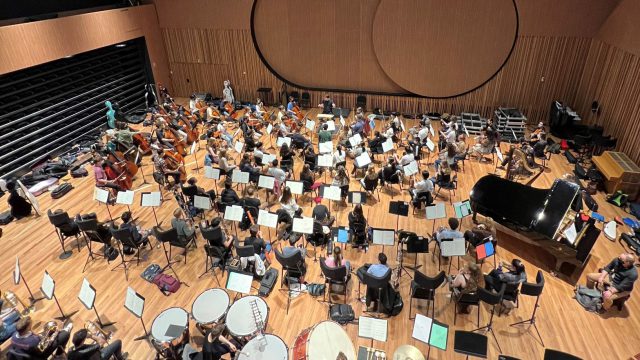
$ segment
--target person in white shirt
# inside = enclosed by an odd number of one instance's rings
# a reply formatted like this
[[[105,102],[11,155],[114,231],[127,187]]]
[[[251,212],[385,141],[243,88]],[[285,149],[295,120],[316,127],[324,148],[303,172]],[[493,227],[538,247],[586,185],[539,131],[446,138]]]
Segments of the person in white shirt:
[[[336,168],[340,166],[346,166],[346,153],[341,145],[336,146],[336,150],[333,155],[333,166]]]
[[[282,192],[282,196],[280,200],[281,209],[285,210],[292,219],[295,215],[295,214],[299,207],[294,198],[289,187],[285,187]]]
[[[196,107],[197,100],[195,94],[193,94],[190,96],[189,105],[189,109],[191,113],[194,113],[198,111],[198,110]]]
[[[281,121],[278,128],[279,136],[286,137],[289,133],[290,132],[286,125],[283,121]]]
[[[280,168],[278,159],[274,159],[267,170],[267,174],[275,178],[273,189],[274,199],[275,202],[279,198],[282,192],[281,189],[287,178],[289,174]]]
[[[399,161],[399,166],[401,169],[413,161],[415,161],[415,157],[413,153],[412,147],[408,147],[405,149],[405,153]]]
[[[235,101],[233,90],[231,87],[231,84],[229,80],[225,80],[223,83],[224,87],[223,92],[223,101],[229,102],[233,105]]]
[[[389,125],[386,125],[386,129],[383,135],[388,139],[393,138],[394,132],[393,128]]]
[[[412,179],[413,184],[411,186],[409,190],[414,206],[421,206],[423,202],[428,206],[433,200],[433,195],[431,195],[434,190],[434,186],[432,182],[429,178],[429,172],[425,169],[422,173],[422,180],[416,182],[416,181]]]

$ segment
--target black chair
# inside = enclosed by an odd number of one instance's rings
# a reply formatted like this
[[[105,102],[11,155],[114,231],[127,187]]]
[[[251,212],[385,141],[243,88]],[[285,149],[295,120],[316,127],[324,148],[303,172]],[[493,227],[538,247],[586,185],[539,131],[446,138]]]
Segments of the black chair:
[[[76,238],[77,246],[80,252],[80,245],[79,240],[80,230],[78,226],[75,222],[70,219],[67,212],[53,212],[49,209],[47,213],[50,222],[55,228],[63,251],[58,257],[63,260],[68,258],[72,255],[72,251],[66,251],[65,245],[66,239],[72,236]]]
[[[479,328],[480,320],[480,308],[479,304],[480,304],[479,296],[477,291],[464,294],[462,294],[458,299],[454,299],[453,293],[451,299],[455,302],[454,311],[454,325],[456,324],[457,314],[459,310],[460,306],[465,306],[467,307],[472,306],[476,306],[478,311],[477,312],[477,325]]]
[[[152,247],[148,239],[149,238],[141,238],[139,242],[135,241],[130,230],[126,228],[122,229],[115,229],[111,228],[111,233],[116,240],[120,244],[120,248],[121,262],[117,266],[112,269],[112,271],[116,269],[121,266],[125,269],[125,276],[128,281],[128,263],[134,260],[125,259],[125,248],[128,248],[134,251],[136,258],[136,266],[140,264],[140,254],[141,250],[144,246],[148,245],[151,251]]]
[[[95,217],[91,217],[83,219],[79,217],[74,221],[83,234],[89,251],[85,264],[83,268],[83,273],[90,260],[95,260],[95,257],[101,257],[106,258],[103,250],[103,254],[93,251],[93,243],[99,244],[106,248],[111,245],[111,240],[112,236],[111,232],[100,234],[98,227],[98,222]]]
[[[214,276],[219,286],[221,286],[220,282],[214,268],[219,267],[224,274],[225,269],[226,261],[228,254],[223,251],[220,247],[212,246],[208,244],[204,244],[205,256],[205,270],[199,277],[199,278],[205,275],[210,271]]]
[[[418,254],[425,253],[429,253],[429,248],[428,239],[424,237],[420,236],[413,232],[404,231],[403,229],[398,232],[398,238],[406,247],[406,252],[409,254],[415,254],[414,263],[413,269],[416,270],[422,266],[417,264],[418,258]]]
[[[578,134],[574,136],[574,143],[575,149],[578,154],[578,162],[582,163],[591,153],[592,150],[591,143],[592,138],[591,135],[584,136]]]
[[[441,189],[445,189],[445,190],[449,191],[449,200],[451,204],[456,191],[458,182],[457,179],[457,175],[454,175],[449,181],[441,182],[437,182],[436,185],[436,192],[434,197],[438,196]]]
[[[433,303],[432,317],[435,317],[435,295],[436,289],[444,283],[445,279],[445,273],[443,270],[434,277],[427,276],[421,272],[416,270],[414,274],[414,278],[411,283],[409,310],[409,319],[413,319],[411,315],[413,299],[427,300],[427,309],[426,313],[429,314],[429,306]]]
[[[363,111],[367,111],[366,110],[367,99],[365,95],[358,95],[356,98],[356,108],[359,107],[361,107]]]
[[[473,330],[474,331],[485,330],[491,333],[498,347],[500,353],[502,353],[501,348],[498,342],[492,327],[494,315],[495,315],[496,306],[501,303],[505,289],[504,283],[501,288],[500,292],[496,293],[492,291],[487,290],[483,288],[478,288],[478,295],[481,302],[485,303],[491,307],[491,313],[488,324],[484,326]]]
[[[344,295],[345,303],[346,305],[348,296],[347,291],[348,284],[350,277],[345,266],[341,265],[337,267],[329,267],[326,263],[325,257],[320,257],[320,265],[322,273],[325,279],[325,283],[328,288],[324,296],[328,293],[329,301],[330,305],[332,303],[331,298],[332,290],[332,286],[335,285],[342,287],[344,291],[343,291],[342,295]],[[322,298],[326,300],[326,297]]]
[[[351,238],[354,246],[368,246],[368,241],[367,228],[364,222],[355,221],[349,224],[349,231],[351,234]]]
[[[582,360],[582,358],[577,357],[577,356],[556,350],[550,349],[546,348],[548,349],[545,349],[543,360]]]
[[[540,339],[542,346],[544,346],[544,343],[538,328],[536,324],[536,313],[539,306],[539,300],[542,293],[544,287],[545,281],[542,271],[538,270],[536,277],[536,283],[523,282],[520,292],[522,295],[536,297],[536,300],[531,317],[529,319],[514,323],[509,326],[513,326],[523,324],[532,324],[537,334]]]
[[[22,353],[14,349],[9,349],[6,355],[7,360],[32,360],[35,358],[27,354],[23,353]]]
[[[293,158],[291,159],[285,159],[280,161],[280,167],[283,171],[287,172],[291,172],[293,170],[294,166],[294,162]]]
[[[300,95],[299,95],[298,91],[293,91],[288,94],[290,95],[288,96],[293,97],[294,101],[298,102]]]
[[[520,358],[518,358],[510,356],[503,355],[499,355],[498,358],[498,360],[520,360]]]
[[[246,268],[242,269],[242,271],[245,271],[253,273],[253,266],[252,266],[255,253],[255,249],[252,245],[249,245],[245,246],[236,246],[236,254],[239,259],[242,258],[248,258]]]
[[[473,332],[456,330],[454,336],[454,352],[463,354],[467,356],[467,360],[471,356],[482,358],[486,359],[488,350],[488,339],[486,335],[480,334]]]
[[[302,108],[306,108],[311,107],[311,100],[310,93],[305,91],[306,92],[302,92],[301,96],[300,103],[299,103]]]
[[[378,177],[375,178],[375,180],[370,180],[365,177],[365,178],[361,179],[359,183],[364,190],[373,193],[371,194],[376,193],[378,201],[380,201],[380,182]]]
[[[293,282],[300,283],[300,278],[303,277],[306,272],[305,260],[301,251],[296,251],[289,255],[285,256],[277,249],[274,249],[275,256],[277,260],[281,265],[281,286],[286,283],[288,288],[286,290],[288,293],[287,308],[286,313],[288,313],[291,301],[291,291],[290,286]]]
[[[389,285],[389,282],[393,271],[389,268],[385,274],[381,277],[378,277],[368,273],[369,272],[363,272],[362,274],[358,274],[359,279],[362,284],[366,285],[368,294],[374,291],[377,292],[377,306],[376,313],[380,314],[381,312],[382,303],[381,298],[382,292],[386,290]],[[358,290],[360,295],[360,284]]]
[[[180,244],[179,248],[180,247],[185,249],[184,253],[185,261],[186,264],[187,249],[186,251],[186,244],[180,241],[178,237],[177,231],[174,227],[167,230],[162,230],[156,227],[154,229],[154,233],[156,237],[162,244],[165,255],[167,262],[167,267],[169,267],[176,262],[171,262],[171,249],[174,244]],[[169,249],[166,248],[166,244],[169,244]]]
[[[518,306],[519,308],[518,296],[520,292],[520,287],[521,283],[519,282],[515,282],[517,283],[509,283],[505,284],[505,288],[503,296],[503,301],[511,301],[515,303],[517,308]]]

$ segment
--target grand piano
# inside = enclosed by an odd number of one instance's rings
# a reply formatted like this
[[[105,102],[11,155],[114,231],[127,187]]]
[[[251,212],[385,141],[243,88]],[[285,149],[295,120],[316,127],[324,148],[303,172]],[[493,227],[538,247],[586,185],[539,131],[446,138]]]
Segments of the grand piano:
[[[474,218],[478,213],[492,218],[515,237],[531,245],[538,247],[555,257],[555,271],[560,273],[564,263],[568,263],[580,268],[585,264],[600,232],[595,226],[593,220],[583,222],[577,214],[582,207],[582,195],[577,184],[560,179],[555,180],[550,189],[540,189],[531,187],[493,175],[487,175],[478,180],[471,191],[470,200]],[[576,236],[566,236],[567,232]]]

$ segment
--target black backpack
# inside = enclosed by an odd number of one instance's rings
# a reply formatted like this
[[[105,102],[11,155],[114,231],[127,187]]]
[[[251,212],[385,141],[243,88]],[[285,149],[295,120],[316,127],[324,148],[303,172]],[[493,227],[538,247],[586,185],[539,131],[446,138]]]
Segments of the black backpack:
[[[333,321],[337,322],[340,324],[344,325],[354,320],[355,318],[355,314],[351,305],[347,304],[336,304],[331,306],[329,311],[330,317]]]
[[[278,277],[278,271],[273,268],[269,268],[266,272],[261,281],[260,286],[258,293],[259,296],[265,297],[269,295],[273,289]]]

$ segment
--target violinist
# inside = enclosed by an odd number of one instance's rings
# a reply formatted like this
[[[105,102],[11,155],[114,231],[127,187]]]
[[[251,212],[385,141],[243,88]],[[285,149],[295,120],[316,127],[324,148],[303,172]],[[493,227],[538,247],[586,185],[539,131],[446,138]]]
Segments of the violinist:
[[[331,100],[330,96],[327,93],[324,98],[321,104],[318,105],[319,108],[322,108],[322,113],[325,114],[332,114],[332,111],[334,107],[336,107],[335,103]]]

